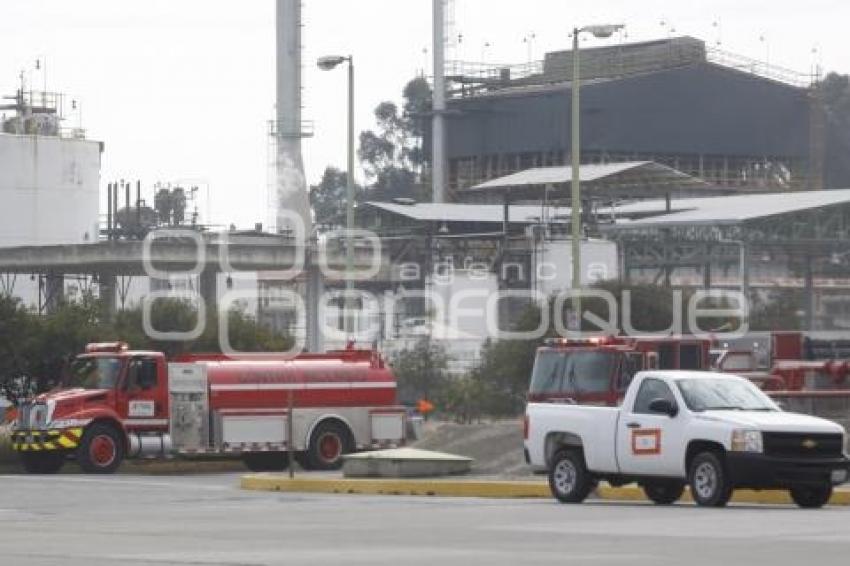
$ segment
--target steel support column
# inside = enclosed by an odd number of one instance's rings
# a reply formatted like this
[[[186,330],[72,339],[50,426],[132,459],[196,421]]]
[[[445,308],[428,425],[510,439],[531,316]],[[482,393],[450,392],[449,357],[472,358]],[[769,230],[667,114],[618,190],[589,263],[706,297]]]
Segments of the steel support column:
[[[305,346],[308,352],[320,353],[324,351],[323,335],[321,330],[323,318],[321,314],[322,297],[324,293],[324,281],[322,273],[316,262],[308,261],[306,269],[305,316]]]
[[[206,268],[198,277],[198,291],[206,307],[208,316],[217,311],[217,277],[218,273],[215,269]]]
[[[804,296],[803,300],[804,304],[805,320],[804,322],[806,330],[814,330],[814,288],[813,273],[812,258],[809,254],[805,259],[804,272]]]
[[[64,274],[49,273],[39,278],[40,311],[49,315],[54,314],[58,311],[64,299]]]
[[[113,320],[117,310],[117,297],[118,293],[117,284],[117,276],[113,273],[98,273],[99,289],[99,297],[105,320]]]

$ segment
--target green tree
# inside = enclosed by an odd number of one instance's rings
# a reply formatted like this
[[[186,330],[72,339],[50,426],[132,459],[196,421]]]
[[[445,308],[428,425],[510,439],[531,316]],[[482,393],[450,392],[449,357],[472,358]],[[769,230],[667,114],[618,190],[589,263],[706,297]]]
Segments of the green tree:
[[[347,173],[337,168],[328,166],[325,170],[319,183],[311,186],[309,194],[310,204],[313,209],[316,223],[321,227],[334,228],[345,224],[347,197]],[[363,188],[355,184],[355,201],[361,200]]]
[[[36,332],[34,315],[16,298],[4,295],[0,297],[0,394],[13,401],[26,392],[30,387],[30,367],[29,367],[31,348]]]
[[[471,379],[478,384],[481,402],[480,412],[495,416],[514,415],[522,410],[533,366],[536,349],[542,344],[543,338],[524,340],[488,340],[482,348],[480,364],[471,371]],[[541,312],[537,306],[529,306],[522,314],[513,326],[513,331],[533,331],[539,327]],[[546,335],[554,334],[551,327]]]
[[[471,376],[464,376],[448,380],[444,385],[439,400],[441,412],[450,416],[457,422],[463,424],[469,424],[479,419],[487,412],[488,402],[492,394],[486,383]]]
[[[428,156],[423,146],[426,122],[431,112],[431,89],[424,77],[417,77],[406,84],[402,92],[403,102],[401,110],[393,101],[383,101],[375,108],[376,129],[363,131],[360,135],[358,154],[369,181],[369,199],[389,199],[397,197],[427,198],[427,192],[421,182],[422,172]]]
[[[421,399],[436,400],[439,408],[440,396],[446,383],[449,378],[447,373],[448,359],[445,349],[434,343],[427,337],[423,337],[415,342],[411,348],[406,348],[397,353],[391,358],[390,362],[397,379],[399,400],[404,403],[412,404]]]
[[[113,325],[107,330],[111,335],[113,340],[124,340],[134,348],[160,351],[170,356],[188,352],[221,352],[218,315],[214,312],[207,312],[206,323],[201,335],[195,340],[187,341],[166,341],[154,339],[146,335],[143,329],[141,308],[119,312]],[[230,345],[236,351],[258,352],[269,351],[287,351],[292,345],[291,338],[277,334],[257,322],[255,318],[237,310],[232,310],[227,313],[228,319],[228,337]],[[151,326],[159,332],[188,332],[195,328],[197,321],[197,311],[193,302],[177,299],[164,299],[156,302],[151,309]]]
[[[35,316],[35,332],[29,345],[29,371],[38,391],[43,391],[59,383],[72,356],[82,351],[88,343],[100,341],[108,330],[101,322],[101,311],[100,304],[94,296],[87,292],[79,301],[65,301],[55,313],[49,316]]]
[[[827,74],[818,86],[818,90],[824,105],[833,116],[843,118],[843,123],[846,124],[850,121],[850,76],[832,72]]]

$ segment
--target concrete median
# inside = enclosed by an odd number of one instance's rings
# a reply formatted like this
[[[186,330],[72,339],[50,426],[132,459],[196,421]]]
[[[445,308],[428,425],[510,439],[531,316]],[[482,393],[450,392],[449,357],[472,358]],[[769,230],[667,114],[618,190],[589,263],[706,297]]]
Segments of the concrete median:
[[[287,476],[278,474],[250,474],[242,477],[241,488],[249,490],[281,492],[344,494],[427,496],[446,497],[517,498],[552,498],[547,482],[537,481],[476,479],[451,480],[437,479],[357,479],[337,477],[316,477],[304,476],[291,479]],[[734,503],[765,504],[792,504],[791,498],[786,491],[771,491],[737,490],[733,498]],[[615,501],[646,501],[643,491],[637,486],[632,485],[617,487],[601,484],[595,492],[599,499]],[[831,505],[850,505],[850,489],[840,489],[835,491],[830,501]],[[692,501],[687,491],[682,501]]]

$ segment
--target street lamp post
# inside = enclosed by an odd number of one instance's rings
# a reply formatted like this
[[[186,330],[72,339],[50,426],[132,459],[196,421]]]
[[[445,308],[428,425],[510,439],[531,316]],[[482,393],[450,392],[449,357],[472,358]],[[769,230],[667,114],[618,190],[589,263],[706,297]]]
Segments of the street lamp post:
[[[351,296],[353,289],[353,278],[354,250],[353,241],[354,219],[354,171],[355,153],[354,130],[354,73],[353,56],[325,56],[318,59],[317,64],[320,69],[327,71],[332,70],[344,62],[348,62],[348,121],[347,144],[347,173],[346,196],[346,260],[345,293],[343,311],[344,328],[349,335],[353,334],[353,322],[351,318]]]
[[[571,94],[571,203],[572,253],[572,280],[573,298],[572,302],[575,330],[581,330],[581,298],[579,294],[581,287],[581,264],[580,260],[581,224],[580,151],[580,59],[579,38],[581,33],[588,32],[598,38],[609,38],[624,25],[593,25],[573,28],[573,52]]]

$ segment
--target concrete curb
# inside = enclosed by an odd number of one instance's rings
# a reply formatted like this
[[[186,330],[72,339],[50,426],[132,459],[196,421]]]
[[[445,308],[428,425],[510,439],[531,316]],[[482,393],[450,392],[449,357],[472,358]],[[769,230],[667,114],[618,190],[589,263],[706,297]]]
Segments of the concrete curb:
[[[551,497],[547,484],[529,481],[448,480],[321,478],[304,477],[292,479],[285,476],[270,474],[243,475],[241,482],[241,488],[249,490],[292,492],[354,494],[405,495],[455,497],[510,498],[532,498]]]
[[[381,479],[319,478],[299,477],[291,479],[286,476],[271,474],[253,474],[241,477],[241,487],[247,490],[285,492],[351,494],[500,498],[552,498],[547,482],[534,481]],[[732,502],[756,504],[792,504],[791,498],[786,491],[736,490]],[[602,483],[595,493],[602,499],[616,501],[646,501],[643,492],[638,486],[613,487]],[[830,501],[830,505],[850,505],[850,490],[836,490]],[[681,500],[693,501],[687,492]]]

